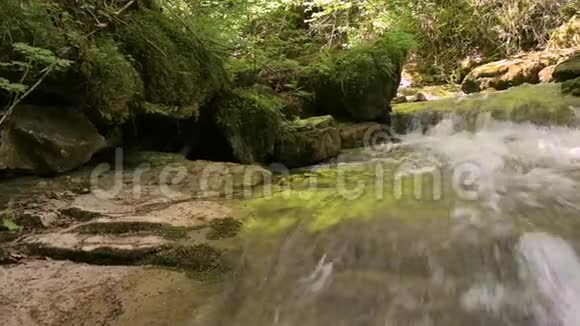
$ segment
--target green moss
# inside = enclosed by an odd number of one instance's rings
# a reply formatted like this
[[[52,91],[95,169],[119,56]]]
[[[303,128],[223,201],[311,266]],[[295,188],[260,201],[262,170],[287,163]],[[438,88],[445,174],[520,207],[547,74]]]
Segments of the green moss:
[[[44,101],[48,98],[53,102],[82,107],[100,124],[121,124],[128,118],[133,108],[164,113],[171,117],[188,118],[196,115],[199,109],[218,91],[227,86],[228,78],[223,65],[222,56],[224,52],[198,28],[184,24],[168,15],[154,5],[154,1],[140,1],[138,6],[134,6],[124,11],[122,17],[117,17],[104,28],[95,28],[95,15],[103,21],[109,21],[118,4],[111,4],[101,0],[88,0],[79,3],[37,0],[1,1],[0,6],[0,62],[9,62],[15,59],[11,49],[14,42],[21,42],[53,51],[58,57],[74,61],[69,71],[51,74],[31,96]],[[11,80],[18,80],[23,73],[0,68],[0,75]],[[29,73],[30,78],[24,82],[31,85],[38,78]]]
[[[287,121],[282,113],[285,103],[282,99],[273,94],[258,91],[252,88],[238,88],[220,98],[215,105],[215,121],[230,144],[235,158],[243,163],[268,162],[274,153],[276,140],[285,133]]]
[[[228,82],[221,58],[217,53],[201,35],[197,35],[190,31],[183,31],[186,27],[157,11],[143,9],[129,16],[123,25],[117,32],[118,41],[123,45],[123,50],[135,60],[135,67],[143,80],[145,92],[145,100],[152,104],[162,104],[173,108],[177,108],[181,116],[192,116],[197,114],[199,108],[207,102],[217,90],[222,89]]]
[[[89,91],[87,92],[89,104],[94,112],[98,112],[105,121],[121,123],[129,117],[131,106],[143,97],[143,84],[137,72],[133,66],[130,60],[121,53],[118,46],[112,38],[97,39],[96,44],[91,47],[89,51],[91,61],[85,63],[86,78],[88,82]]]
[[[562,83],[561,87],[562,91],[563,94],[567,94],[575,96],[580,96],[580,77],[578,77],[578,78],[566,81],[567,82]]]
[[[317,116],[305,119],[296,119],[292,122],[291,127],[297,129],[301,130],[305,130],[317,128],[327,128],[335,125],[335,120],[329,114],[324,116]]]
[[[112,222],[108,223],[93,223],[82,225],[74,230],[82,234],[113,234],[117,235],[122,234],[153,234],[161,236],[167,239],[174,240],[185,238],[188,230],[187,228],[171,226],[159,223],[129,222]]]
[[[546,85],[525,85],[512,88],[506,91],[487,94],[476,94],[457,98],[417,103],[407,103],[395,105],[394,113],[403,116],[410,116],[422,112],[446,112],[470,115],[476,115],[483,112],[490,112],[495,119],[508,120],[516,122],[530,122],[543,125],[555,124],[560,125],[574,125],[576,120],[573,108],[580,106],[580,100],[572,96],[562,96],[560,86],[555,84]]]
[[[207,235],[207,239],[214,240],[230,238],[236,236],[242,227],[242,223],[236,219],[230,218],[214,220],[210,223],[210,231]]]
[[[228,266],[223,257],[224,253],[216,248],[203,244],[192,246],[165,246],[147,261],[151,264],[177,268],[197,272],[222,272],[227,270]]]
[[[427,96],[432,96],[440,98],[445,98],[452,97],[456,96],[457,93],[461,92],[461,86],[456,84],[446,84],[442,85],[438,85],[421,87],[411,87],[405,88],[400,90],[400,95],[411,96],[421,93]]]
[[[76,262],[88,263],[98,265],[140,265],[144,263],[144,261],[153,256],[159,251],[155,248],[149,248],[137,250],[128,250],[109,248],[100,248],[89,251],[67,249],[61,248],[46,247],[41,245],[33,244],[27,246],[27,252],[30,254],[49,257],[56,260],[70,260]]]
[[[48,257],[58,260],[68,260],[99,265],[153,265],[169,267],[194,272],[223,272],[229,269],[229,265],[224,258],[224,252],[210,246],[203,244],[190,246],[184,245],[168,245],[157,248],[149,248],[137,250],[129,250],[106,248],[99,248],[94,250],[88,251],[46,247],[34,244],[26,246],[27,252],[31,254]]]

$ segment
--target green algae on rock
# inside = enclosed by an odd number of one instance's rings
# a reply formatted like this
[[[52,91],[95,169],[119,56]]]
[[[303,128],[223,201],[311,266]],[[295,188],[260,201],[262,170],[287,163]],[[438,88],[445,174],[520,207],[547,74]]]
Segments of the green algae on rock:
[[[434,176],[427,172],[421,180],[422,190],[420,194],[414,190],[416,179],[408,175],[402,174],[396,161],[386,160],[359,164],[346,164],[328,168],[317,168],[311,171],[293,174],[283,179],[271,196],[244,201],[242,204],[245,220],[242,236],[247,232],[256,232],[266,235],[275,235],[299,226],[315,233],[354,220],[375,218],[385,211],[396,218],[411,219],[423,216],[448,218],[447,203],[453,196],[447,185],[439,184]],[[423,205],[427,202],[433,205]]]
[[[489,112],[494,119],[507,120],[517,122],[529,122],[544,125],[554,124],[558,125],[573,126],[578,124],[574,108],[580,107],[580,101],[577,97],[561,94],[560,85],[554,84],[545,84],[543,85],[524,85],[512,88],[506,91],[486,94],[477,94],[451,99],[447,99],[421,103],[408,103],[395,105],[393,114],[395,124],[404,123],[405,119],[414,115],[430,113],[436,115],[451,113],[455,114],[476,116],[481,113]]]

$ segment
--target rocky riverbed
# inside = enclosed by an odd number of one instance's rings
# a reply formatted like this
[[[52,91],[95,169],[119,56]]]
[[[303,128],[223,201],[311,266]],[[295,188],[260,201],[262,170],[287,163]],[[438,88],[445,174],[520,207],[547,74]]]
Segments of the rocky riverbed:
[[[28,177],[22,187],[28,187],[34,181],[39,189],[26,196],[16,196],[4,211],[3,220],[18,226],[18,230],[3,231],[2,258],[5,265],[0,266],[0,307],[6,325],[132,325],[139,321],[139,325],[189,325],[200,315],[190,313],[204,306],[220,286],[216,283],[230,267],[231,258],[237,253],[236,236],[241,226],[234,201],[271,178],[271,172],[256,166],[185,160],[178,155],[142,152],[139,166],[126,166],[120,170],[103,172],[95,178],[95,167],[84,169],[66,177],[61,177],[47,181]],[[18,189],[14,180],[1,186],[5,195],[9,189]],[[101,192],[93,190],[102,187]]]

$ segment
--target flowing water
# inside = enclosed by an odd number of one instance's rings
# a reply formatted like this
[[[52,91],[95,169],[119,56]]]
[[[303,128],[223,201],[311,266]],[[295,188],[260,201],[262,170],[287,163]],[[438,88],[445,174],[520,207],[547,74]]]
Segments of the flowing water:
[[[273,195],[247,202],[248,227],[243,236],[244,245],[240,266],[226,283],[227,290],[217,320],[219,325],[384,325],[482,325],[571,326],[580,324],[580,262],[577,254],[580,245],[580,131],[563,127],[548,127],[495,121],[485,116],[478,120],[476,128],[464,128],[461,117],[449,117],[428,131],[403,135],[401,144],[370,147],[346,152],[336,161],[285,177]]]

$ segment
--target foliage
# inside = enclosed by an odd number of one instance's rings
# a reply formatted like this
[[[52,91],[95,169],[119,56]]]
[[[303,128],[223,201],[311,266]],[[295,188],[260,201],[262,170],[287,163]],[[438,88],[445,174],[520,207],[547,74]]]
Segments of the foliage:
[[[409,50],[414,47],[414,42],[410,35],[402,32],[393,32],[384,34],[378,41],[373,43],[360,45],[337,54],[329,52],[324,53],[321,60],[314,67],[320,75],[324,76],[334,83],[340,84],[342,90],[347,94],[352,93],[356,94],[359,90],[367,87],[379,77],[387,79],[396,79],[398,70],[403,62]]]
[[[566,23],[553,32],[548,43],[546,47],[550,49],[580,47],[580,18],[576,14]]]
[[[33,92],[44,80],[48,75],[54,71],[60,71],[68,69],[71,64],[71,61],[59,58],[50,50],[31,46],[27,44],[18,42],[13,44],[13,49],[16,54],[15,57],[23,61],[14,60],[4,63],[0,62],[0,66],[10,71],[16,72],[20,72],[21,76],[17,82],[12,82],[5,78],[0,77],[0,91],[6,92],[11,99],[5,113],[0,120],[0,127],[12,113],[17,105]],[[30,78],[29,75],[37,80],[30,86],[23,84]]]
[[[29,0],[21,1],[0,1],[0,62],[7,62],[8,57],[13,44],[20,42],[29,44],[35,47],[51,50],[57,56],[63,58],[68,58],[74,48],[80,45],[75,41],[79,38],[73,35],[76,28],[75,23],[72,18],[67,12],[63,12],[62,8],[56,3],[47,1]]]
[[[405,30],[414,34],[418,43],[414,58],[421,72],[438,75],[444,78],[453,74],[458,62],[468,57],[482,56],[488,60],[513,54],[518,52],[539,49],[545,46],[553,30],[570,18],[577,9],[577,0],[516,0],[512,1],[492,0],[321,0],[298,1],[294,0],[276,1],[249,0],[230,2],[226,5],[205,7],[207,12],[218,13],[228,27],[220,29],[233,36],[237,47],[236,56],[248,59],[253,65],[253,70],[259,70],[277,61],[289,59],[300,59],[325,48],[348,48],[373,42],[386,32]],[[187,0],[191,3],[214,3],[210,1]]]
[[[156,5],[156,1],[115,1],[93,0],[63,1],[24,0],[20,1],[1,1],[0,6],[0,69],[0,85],[2,89],[23,93],[25,86],[33,83],[38,79],[30,65],[47,64],[50,59],[64,60],[53,64],[52,69],[60,68],[62,63],[67,62],[70,67],[65,72],[48,76],[47,87],[41,86],[31,95],[39,97],[43,101],[47,95],[51,101],[61,104],[80,106],[101,124],[122,124],[128,117],[132,108],[144,107],[146,101],[160,109],[171,108],[170,112],[191,116],[219,90],[227,85],[228,79],[223,66],[223,52],[195,25]],[[24,53],[35,56],[35,61],[14,58]],[[24,82],[17,82],[22,75],[17,69],[28,71]]]
[[[117,44],[111,37],[97,39],[88,52],[90,59],[86,61],[84,65],[85,77],[87,79],[88,95],[87,101],[92,110],[98,112],[104,120],[122,122],[128,118],[130,110],[130,106],[143,97],[143,84],[129,57],[124,56],[121,52]]]
[[[380,119],[391,100],[396,94],[399,82],[399,75],[404,61],[408,52],[414,45],[413,39],[408,34],[401,32],[389,32],[372,44],[362,44],[348,49],[323,53],[322,58],[316,63],[312,65],[314,71],[313,86],[316,96],[316,105],[319,109],[320,113],[366,121]]]
[[[21,74],[19,81],[13,82],[5,78],[0,77],[0,89],[16,96],[25,92],[29,89],[29,85],[22,84],[32,78],[38,79],[40,75],[49,73],[53,71],[60,71],[68,69],[72,62],[58,57],[50,50],[31,46],[25,43],[18,42],[13,44],[13,54],[9,57],[13,59],[8,62],[0,62],[0,68],[9,72]]]
[[[470,56],[479,56],[489,60],[514,54],[523,51],[537,50],[545,47],[553,29],[559,26],[572,16],[577,8],[577,0],[516,0],[512,1],[490,0],[392,0],[385,9],[396,14],[392,24],[407,28],[416,35],[418,43],[415,59],[421,71],[439,75],[444,78],[452,74],[457,62]]]
[[[188,27],[178,22],[151,10],[144,9],[139,12],[132,14],[118,31],[117,36],[123,50],[134,59],[136,68],[143,82],[145,100],[150,103],[181,107],[190,116],[196,114],[200,107],[206,103],[214,92],[224,87],[227,81],[221,58],[213,51],[194,33],[184,33],[183,29]]]

